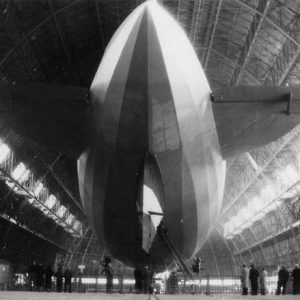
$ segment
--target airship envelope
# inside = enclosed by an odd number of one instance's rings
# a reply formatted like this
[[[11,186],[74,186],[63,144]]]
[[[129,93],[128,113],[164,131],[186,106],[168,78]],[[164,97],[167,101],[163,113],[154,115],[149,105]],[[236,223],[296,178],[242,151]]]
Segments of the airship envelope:
[[[225,164],[221,156],[210,100],[210,89],[206,78],[194,50],[184,32],[177,23],[160,5],[152,1],[139,6],[124,22],[115,34],[108,46],[91,87],[92,102],[95,109],[97,128],[101,145],[105,148],[103,155],[107,169],[103,168],[104,180],[100,183],[106,192],[102,199],[107,214],[112,216],[117,209],[129,215],[136,201],[137,179],[141,164],[145,166],[145,154],[150,155],[157,165],[157,174],[161,179],[164,191],[156,197],[161,203],[164,224],[177,249],[186,257],[193,255],[202,245],[219,210],[223,192],[225,171]],[[128,230],[122,225],[114,224],[106,237],[108,244],[115,245],[115,232],[123,233],[123,244],[118,246],[119,250],[127,248],[133,253],[130,240],[134,226],[128,220]],[[112,194],[108,192],[111,186],[120,186]],[[106,228],[105,219],[99,227]],[[94,221],[97,216],[90,211]],[[111,173],[112,169],[118,170],[123,165],[122,169]]]

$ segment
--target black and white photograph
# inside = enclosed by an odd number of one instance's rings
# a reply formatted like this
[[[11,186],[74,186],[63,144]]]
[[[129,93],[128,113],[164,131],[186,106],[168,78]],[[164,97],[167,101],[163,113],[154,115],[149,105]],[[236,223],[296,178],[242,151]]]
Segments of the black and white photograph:
[[[0,0],[0,300],[101,300],[114,299],[131,300],[214,299],[218,300],[245,299],[299,299],[300,295],[300,0]]]

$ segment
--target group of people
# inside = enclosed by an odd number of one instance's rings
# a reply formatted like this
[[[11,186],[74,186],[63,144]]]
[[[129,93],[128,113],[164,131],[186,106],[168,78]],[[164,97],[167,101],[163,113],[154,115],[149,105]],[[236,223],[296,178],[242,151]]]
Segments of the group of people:
[[[251,291],[251,295],[257,295],[258,293],[258,289],[260,286],[260,291],[261,295],[266,295],[267,279],[267,272],[264,267],[262,268],[260,272],[256,269],[254,265],[252,264],[249,269],[245,263],[243,266],[241,277],[242,295],[248,295],[249,283],[250,281]]]
[[[142,268],[138,267],[134,270],[135,285],[135,289],[136,293],[152,294],[153,293],[153,289],[152,284],[154,274],[152,270],[147,265]]]
[[[152,283],[154,274],[152,270],[147,265],[143,267],[137,267],[134,271],[135,285],[135,289],[136,293],[152,294],[153,292]],[[100,274],[104,274],[106,278],[106,293],[110,295],[113,291],[113,270],[111,264],[111,259],[109,256],[105,256],[102,262],[100,263],[103,268]]]
[[[242,295],[248,295],[249,285],[251,288],[251,295],[258,295],[258,288],[260,288],[261,295],[266,295],[267,289],[267,271],[263,266],[260,271],[255,268],[254,264],[250,265],[250,270],[245,263],[242,269],[241,277]],[[286,288],[289,278],[291,277],[293,281],[293,295],[300,294],[300,269],[298,265],[296,265],[290,275],[284,266],[281,267],[278,273],[278,279],[277,284],[276,295],[281,295],[279,294],[286,295]]]
[[[71,287],[72,271],[67,267],[63,273],[62,266],[58,267],[57,272],[54,272],[49,264],[45,269],[42,264],[38,264],[34,262],[28,269],[28,275],[29,285],[30,291],[36,290],[40,292],[44,290],[50,293],[52,285],[52,277],[55,276],[56,278],[56,292],[62,292],[63,284],[63,278],[64,280],[64,292],[71,292],[72,291]]]
[[[57,272],[53,273],[56,278],[56,291],[58,292],[62,292],[63,282],[63,278],[64,280],[64,292],[68,292],[71,293],[72,291],[72,287],[71,283],[73,275],[71,270],[68,268],[67,268],[63,271],[61,266],[59,266]]]
[[[295,295],[300,294],[300,269],[298,264],[296,264],[294,268],[291,273],[290,275],[288,271],[283,265],[280,269],[278,273],[278,279],[277,286],[276,295],[280,295],[282,292],[282,295],[285,295],[286,291],[286,287],[290,276],[293,281],[293,294]]]

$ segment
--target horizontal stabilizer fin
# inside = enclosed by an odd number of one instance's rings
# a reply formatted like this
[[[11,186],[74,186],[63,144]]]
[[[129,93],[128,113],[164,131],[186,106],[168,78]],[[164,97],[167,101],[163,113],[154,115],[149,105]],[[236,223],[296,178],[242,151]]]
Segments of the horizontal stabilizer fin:
[[[19,134],[34,141],[71,157],[78,157],[86,146],[87,140],[86,128],[87,100],[87,89],[80,87],[49,85],[33,84],[31,85],[0,85],[0,121],[1,127],[8,127],[13,129]]]
[[[244,153],[267,144],[274,141],[293,129],[300,121],[300,86],[294,86],[274,87],[270,86],[240,86],[216,89],[212,95],[212,106],[222,154],[225,158]]]

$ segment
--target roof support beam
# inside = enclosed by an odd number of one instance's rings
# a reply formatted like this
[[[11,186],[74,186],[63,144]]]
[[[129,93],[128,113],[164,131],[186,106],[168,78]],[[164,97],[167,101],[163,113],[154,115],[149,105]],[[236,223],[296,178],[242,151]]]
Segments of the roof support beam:
[[[232,250],[229,245],[228,242],[228,240],[224,238],[225,239],[222,239],[223,242],[226,248],[230,254],[231,257],[233,261],[235,266],[238,266],[236,259],[232,252]],[[241,258],[242,260],[242,257]]]
[[[42,162],[48,170],[48,171],[55,179],[65,192],[76,206],[80,209],[84,216],[86,216],[85,212],[82,207],[72,194],[65,186],[58,176],[56,174],[53,169],[53,166],[51,165],[46,164],[44,160],[40,158]]]
[[[245,186],[231,202],[222,210],[219,216],[219,220],[227,213],[232,206],[247,190],[254,182],[260,174],[262,174],[264,171],[269,165],[276,157],[278,153],[280,153],[282,149],[288,145],[296,135],[299,135],[299,130],[296,129],[288,134],[289,135],[285,137],[285,139],[282,143],[273,154],[269,157],[264,166],[263,165],[255,177],[254,175],[251,181],[250,179],[249,181]]]
[[[245,155],[249,161],[251,165],[256,173],[259,172],[259,167],[257,163],[253,157],[249,152],[246,152]]]
[[[248,247],[249,249],[250,256],[254,258],[254,256],[250,248],[251,248],[251,244],[250,246],[246,238],[244,238],[243,232],[245,231],[243,230],[237,234],[243,241],[245,244],[247,249]],[[247,228],[248,229],[254,240],[255,240],[257,244],[258,242],[257,238],[252,229],[251,226]],[[266,264],[268,262],[267,259],[267,257],[262,246],[260,246],[260,248],[263,258]]]
[[[59,26],[57,22],[56,16],[54,12],[52,4],[50,0],[47,0],[48,5],[53,23],[57,34],[59,38],[60,43],[62,47],[67,64],[72,77],[75,85],[79,83],[76,73],[74,69],[66,46],[65,43],[63,36],[60,30]]]
[[[223,0],[219,0],[218,6],[217,9],[214,20],[213,25],[213,29],[210,38],[210,40],[204,63],[204,70],[206,70],[208,62],[212,47],[214,39],[216,29],[218,22],[219,17]]]
[[[47,17],[40,23],[30,31],[16,41],[12,48],[7,52],[5,56],[1,58],[0,63],[0,68],[6,60],[15,49],[16,51],[17,46],[21,45],[21,44],[27,40],[38,30],[51,19],[51,17]],[[70,7],[76,4],[82,0],[74,0],[67,5],[61,8],[55,12],[55,14],[60,13],[64,11]],[[13,2],[8,2],[11,3]]]
[[[272,21],[270,18],[266,17],[265,16],[265,20],[280,32],[287,38],[294,42],[297,46],[300,46],[300,43],[295,39],[284,29]],[[240,0],[233,0],[238,3],[242,6],[254,12],[255,13],[259,14],[262,16],[263,14],[259,11],[256,9],[255,9],[249,5],[247,3]]]
[[[88,250],[91,244],[93,238],[94,240],[95,236],[94,232],[92,232],[92,233],[89,240],[88,241],[88,242],[84,251],[84,254],[82,256],[81,265],[84,265],[85,259],[87,255]]]
[[[12,50],[13,48],[19,57],[24,67],[25,71],[29,76],[33,83],[35,81],[33,76],[32,73],[31,69],[27,64],[26,60],[22,51],[20,51],[18,47],[21,45],[16,41],[16,40],[13,33],[10,29],[8,25],[5,21],[2,15],[1,13],[0,16],[0,20],[5,30],[7,35],[11,41],[13,45]],[[3,59],[1,59],[0,66],[3,62]],[[9,51],[9,54],[13,52],[14,51]],[[5,56],[6,59],[9,56]]]
[[[239,237],[243,242],[246,246],[246,248],[245,248],[248,253],[250,254],[251,258],[255,258],[254,257],[252,250],[249,246],[248,242],[245,240],[244,236],[240,233],[237,234]]]
[[[73,243],[70,246],[68,252],[70,253],[70,257],[69,260],[66,259],[65,263],[67,267],[70,266],[71,262],[76,251],[84,239],[82,238],[87,238],[86,237],[88,233],[91,229],[90,225],[89,227],[86,228],[86,230],[82,236],[83,237],[78,239],[80,240],[74,239]],[[78,241],[77,245],[74,244]]]
[[[264,260],[266,264],[268,263],[267,256],[265,253],[264,249],[261,244],[259,240],[257,238],[253,231],[252,226],[251,226],[248,228],[253,238],[258,245]],[[241,234],[241,236],[243,232],[242,230]]]
[[[101,42],[103,46],[103,51],[105,48],[105,41],[103,31],[101,18],[100,13],[98,0],[94,0],[96,13],[97,19],[100,35]]]
[[[275,201],[279,199],[287,192],[292,189],[297,185],[300,183],[300,181],[299,181],[295,183],[291,186],[291,187],[282,192],[279,196],[275,197],[276,198],[272,201]],[[276,164],[280,167],[281,171],[284,167],[283,166],[278,159],[275,158],[275,159]],[[300,249],[300,241],[298,241],[297,236],[296,236],[294,231],[292,230],[293,237],[297,242]],[[281,221],[278,215],[278,211],[276,209],[274,212],[276,216],[277,220]],[[285,203],[285,207],[288,213],[291,213],[288,206]],[[291,222],[296,222],[296,219],[295,219]],[[274,236],[274,240],[277,242],[276,238]],[[279,212],[282,213],[282,212],[283,211]],[[288,218],[289,217],[285,218],[288,219]],[[289,228],[292,229],[292,227]]]
[[[53,168],[61,158],[62,156],[62,154],[58,154],[54,160],[50,164],[45,162],[41,155],[38,156],[40,161],[41,161],[46,168],[48,170],[38,179],[41,181],[50,173],[62,188],[70,198],[74,204],[78,207],[85,217],[86,215],[86,214],[81,205],[75,198],[71,193],[65,186],[60,179],[55,173]]]
[[[64,251],[67,251],[67,245],[58,244],[58,243],[49,238],[49,236],[45,236],[32,230],[26,226],[21,225],[23,224],[13,222],[12,220],[5,215],[4,215],[0,213],[0,218],[1,218],[20,228],[41,239],[47,242]],[[1,242],[5,242],[5,238],[4,240],[3,238]]]
[[[181,0],[178,0],[177,14],[176,19],[178,22],[179,20],[180,10]]]
[[[260,221],[261,224],[264,229],[265,233],[269,232],[268,231],[268,226],[265,220],[265,218],[261,218]],[[278,247],[278,242],[275,235],[274,237],[273,235],[273,238],[276,250]],[[259,246],[262,250],[263,246],[262,243],[260,242],[262,241],[257,241],[257,245],[259,242]],[[263,172],[262,175],[263,179],[267,180],[267,179],[264,174]],[[279,260],[278,254],[278,252],[277,250],[276,254]],[[276,157],[275,156],[274,161],[277,161]]]
[[[282,224],[281,219],[278,214],[278,211],[276,210],[274,210],[273,213],[274,218],[276,219],[276,223],[281,225],[280,226],[282,227]],[[276,242],[276,248],[278,257],[280,257],[280,253],[279,248],[280,250],[281,245],[282,244],[278,243],[278,235],[276,235],[273,237]],[[297,239],[296,234],[295,234],[293,226],[288,228],[294,239],[295,237],[297,241]],[[293,253],[294,254],[293,256],[297,255],[296,254],[295,249],[292,248],[294,247],[289,247]],[[289,241],[289,239],[286,240]],[[281,211],[280,213],[282,213]]]
[[[223,54],[213,49],[211,49],[211,53],[213,53],[223,58],[227,61],[235,68],[235,67],[239,67],[238,62],[235,62],[233,61]],[[249,77],[251,77],[256,84],[261,85],[261,82],[253,75],[246,70],[245,71]],[[207,47],[202,47],[199,49],[207,49]]]
[[[239,57],[237,60],[239,66],[242,66],[234,69],[233,75],[231,79],[231,85],[239,85],[241,77],[246,67],[250,57],[253,47],[254,46],[261,28],[264,22],[269,8],[273,0],[259,0],[257,8],[261,13],[261,14],[256,13],[254,16],[246,37],[245,41],[244,46],[241,50]]]
[[[198,6],[196,14],[195,26],[194,27],[193,34],[192,31],[192,25],[191,23],[190,34],[190,38],[194,47],[195,43],[196,35],[198,27],[198,26],[200,15],[200,10],[202,2],[202,0],[198,0],[198,1],[195,0],[194,3],[194,10],[195,12],[196,3]]]
[[[300,47],[295,44],[290,40],[286,40],[286,42],[283,46],[281,51],[276,59],[275,63],[272,67],[268,72],[264,81],[265,85],[282,85],[287,79],[289,73],[300,56]]]
[[[0,167],[0,171],[1,177],[5,178],[13,183],[14,185],[12,189],[13,191],[15,188],[16,187],[24,193],[27,198],[32,199],[41,207],[55,217],[61,223],[62,223],[68,228],[76,234],[78,234],[67,222],[66,224],[66,220],[58,216],[53,210],[53,209],[48,208],[40,199],[27,189],[27,187],[20,183],[16,180],[5,170],[1,168]]]
[[[213,257],[216,267],[216,269],[218,277],[220,276],[220,273],[217,259],[216,254],[214,250],[214,248],[210,240],[210,236],[207,241],[208,241],[209,246],[213,255]]]
[[[237,260],[233,252],[233,250],[238,249],[238,248],[233,240],[234,239],[225,239],[224,237],[223,241],[232,258],[235,265],[237,266]],[[218,233],[222,236],[223,236],[223,232],[221,230],[217,229],[216,229]],[[246,263],[242,255],[238,255],[240,256],[240,260],[244,263]],[[229,245],[229,243],[230,241],[232,245],[232,249]],[[218,224],[219,226],[217,227],[222,227],[222,226],[219,222]]]
[[[10,189],[2,200],[2,201],[6,201],[11,194],[13,193],[13,189]],[[61,156],[61,154],[59,154],[54,160],[51,164],[53,166],[55,165],[60,158]],[[49,172],[46,172],[44,175],[39,178],[40,180],[46,177]],[[9,168],[11,168],[14,166],[10,165]],[[10,136],[11,132],[11,130],[9,133]],[[8,174],[8,169],[6,171]],[[31,160],[34,161],[34,160],[35,159]]]
[[[277,260],[280,261],[280,254],[278,249],[280,248],[279,240],[287,239],[292,236],[299,246],[299,242],[297,236],[297,230],[292,226],[287,227],[283,228],[276,233],[272,235],[268,234],[268,227],[270,227],[266,223],[264,218],[260,219],[261,224],[260,225],[265,228],[265,230],[267,237],[262,240],[257,239],[254,232],[250,226],[249,228],[256,242],[252,245],[248,245],[244,248],[240,249],[233,254],[236,255],[243,255],[249,252],[253,252],[259,249],[262,253],[267,263],[269,263],[266,258],[268,256],[264,254],[264,245],[270,244],[274,245],[276,252]],[[280,199],[284,194],[295,187],[295,186],[300,184],[300,181],[298,181],[289,188],[278,195],[273,201]],[[273,214],[276,220],[276,224],[281,224],[280,217],[278,216],[278,212],[274,209]],[[276,158],[275,161],[279,164],[278,160]],[[292,249],[293,253],[296,255],[295,251]],[[242,233],[239,234],[239,236],[242,237]],[[242,241],[245,241],[244,237]]]
[[[118,0],[115,0],[115,5],[118,21],[119,26],[121,22],[120,17],[120,11],[118,3]]]
[[[287,37],[287,40],[283,47],[281,52],[276,60],[275,64],[269,72],[264,82],[267,86],[269,84],[276,85],[280,85],[284,83],[288,75],[297,59],[299,59],[300,55],[300,44],[289,34],[267,17],[265,16],[264,20],[266,20],[279,31]],[[241,5],[259,14],[263,17],[262,13],[254,9],[240,0],[234,0]],[[240,197],[254,181],[255,177],[250,184],[238,197]],[[299,29],[295,28],[294,30],[295,34]],[[278,153],[283,149],[281,147]],[[248,70],[244,69],[244,73]],[[235,203],[235,200],[231,202]],[[273,157],[275,158],[277,154]],[[258,175],[261,173],[259,171]]]
[[[240,251],[234,252],[234,255],[242,255],[246,253],[251,250],[251,251],[255,251],[258,247],[275,243],[275,247],[276,243],[274,240],[274,236],[270,236],[263,240],[257,243],[252,245],[248,248],[241,249]],[[276,237],[281,239],[284,238],[288,238],[288,237],[293,235],[292,231],[295,231],[294,235],[295,234],[296,234],[298,230],[295,228],[291,228],[283,232],[278,233],[276,236]],[[278,250],[277,253],[278,255]],[[278,257],[279,259],[279,256]]]
[[[264,82],[267,85],[272,85],[276,84],[280,85],[284,84],[287,79],[288,75],[292,69],[295,63],[299,59],[300,53],[300,44],[293,39],[287,39],[283,45],[281,50],[273,66],[271,67],[266,75]],[[286,28],[285,31],[288,32],[291,37],[297,37],[300,27],[300,23],[298,14],[284,6],[279,2],[277,1],[281,8],[283,8],[289,11],[289,13],[293,14],[294,18],[290,21],[288,25],[282,24],[281,18],[279,18],[281,28]]]

